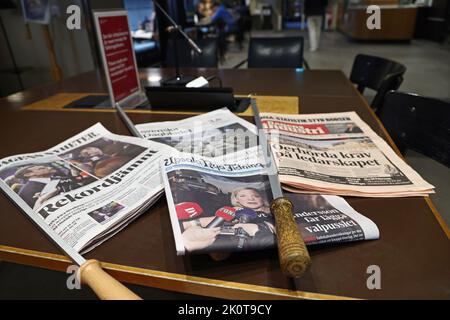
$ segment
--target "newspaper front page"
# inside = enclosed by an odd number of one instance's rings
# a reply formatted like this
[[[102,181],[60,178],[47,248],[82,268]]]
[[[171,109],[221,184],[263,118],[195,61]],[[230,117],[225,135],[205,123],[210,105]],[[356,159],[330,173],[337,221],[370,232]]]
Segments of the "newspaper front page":
[[[175,153],[164,159],[161,163],[170,216],[176,244],[177,255],[188,253],[206,253],[222,251],[240,251],[266,249],[276,246],[275,220],[270,211],[269,205],[273,197],[271,191],[266,167],[260,149],[254,147],[231,155],[212,158],[186,153]],[[379,239],[379,231],[376,225],[369,219],[355,211],[343,198],[335,196],[305,195],[284,193],[294,204],[294,218],[307,245]]]
[[[239,117],[234,114],[226,108],[223,108],[210,112],[178,121],[172,121],[140,124],[136,125],[137,129],[144,138],[153,141],[159,142],[170,146],[181,152],[193,153],[209,157],[217,157],[226,154],[242,150],[257,145],[257,131],[254,125]]]
[[[321,193],[358,196],[381,197],[404,196],[422,196],[433,192],[434,187],[424,180],[394,152],[388,144],[381,138],[354,112],[301,115],[288,115],[268,113],[261,113],[261,119],[265,130],[269,137],[269,141],[277,164],[280,180],[286,190],[304,193]]]
[[[0,160],[0,178],[38,215],[58,234],[77,251],[85,253],[115,234],[157,200],[163,191],[163,186],[159,166],[160,161],[169,147],[158,143],[137,138],[112,134],[99,123],[46,151],[12,156]]]

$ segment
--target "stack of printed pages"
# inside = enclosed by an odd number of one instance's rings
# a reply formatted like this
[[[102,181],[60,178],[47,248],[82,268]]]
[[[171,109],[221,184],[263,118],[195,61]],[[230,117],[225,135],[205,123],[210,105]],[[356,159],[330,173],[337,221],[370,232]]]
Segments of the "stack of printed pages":
[[[14,191],[12,201],[24,210],[31,209],[41,218],[62,238],[77,251],[84,253],[94,248],[114,235],[145,211],[163,194],[163,185],[159,167],[160,160],[164,157],[168,147],[162,144],[138,138],[112,134],[99,123],[45,151],[11,156],[0,160],[0,185],[2,189],[9,188]]]
[[[269,143],[275,158],[278,169],[279,177],[284,189],[296,193],[315,193],[367,197],[394,197],[425,196],[434,192],[434,187],[423,179],[395,153],[389,145],[381,138],[354,112],[301,115],[289,115],[269,113],[261,113],[261,119],[264,129],[269,137]]]
[[[7,193],[20,208],[32,210],[77,251],[84,253],[105,241],[125,227],[153,204],[165,190],[176,245],[177,253],[253,250],[269,248],[276,245],[275,222],[270,210],[270,203],[273,198],[268,178],[269,174],[278,173],[286,194],[294,204],[294,217],[307,244],[319,244],[378,239],[379,231],[375,223],[354,210],[340,195],[375,197],[421,196],[433,193],[433,186],[427,183],[354,113],[302,115],[260,114],[277,166],[270,173],[262,153],[268,150],[258,145],[258,133],[255,126],[225,109],[218,110],[179,121],[141,124],[136,126],[145,139],[116,135],[97,124],[45,151],[11,156],[0,160],[0,188],[15,191]]]
[[[258,147],[257,130],[254,125],[235,115],[227,109],[218,110],[179,121],[140,124],[135,126],[144,138],[171,146],[172,150],[161,163],[161,168],[176,247],[177,254],[244,251],[268,249],[276,246],[276,236],[275,221],[270,209],[270,204],[273,198],[268,178],[269,172],[262,154],[264,148]],[[292,200],[294,217],[300,232],[308,245],[326,244],[379,239],[379,230],[374,222],[356,211],[342,198],[337,196],[313,194],[298,194],[286,192],[285,196]]]

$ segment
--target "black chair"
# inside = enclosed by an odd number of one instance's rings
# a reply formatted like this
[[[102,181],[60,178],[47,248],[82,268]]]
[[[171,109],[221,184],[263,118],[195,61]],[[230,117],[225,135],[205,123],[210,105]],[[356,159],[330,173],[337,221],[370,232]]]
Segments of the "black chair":
[[[304,40],[303,37],[281,37],[259,38],[250,38],[248,55],[248,59],[243,61],[233,68],[238,68],[246,62],[248,62],[248,68],[300,68],[304,67],[309,68],[303,57]]]
[[[383,102],[384,97],[388,91],[398,89],[403,81],[403,76],[406,71],[406,67],[399,63],[386,59],[370,55],[358,54],[355,59],[353,65],[350,77],[350,81],[358,85],[358,91],[362,94],[366,87],[376,91],[377,92],[370,106],[374,109],[379,108]]]
[[[184,38],[176,39],[177,43],[177,48],[179,67],[182,68],[217,68],[218,64],[218,52],[217,39],[208,38],[195,40],[196,44],[200,47],[203,53],[199,54],[193,50]],[[168,44],[168,48],[164,65],[167,67],[174,67],[175,65],[174,47],[173,40],[170,40]]]
[[[450,102],[443,101],[411,94],[391,91],[385,97],[383,105],[379,112],[379,117],[393,139],[400,151],[403,153],[408,149],[416,151],[436,160],[450,168]]]

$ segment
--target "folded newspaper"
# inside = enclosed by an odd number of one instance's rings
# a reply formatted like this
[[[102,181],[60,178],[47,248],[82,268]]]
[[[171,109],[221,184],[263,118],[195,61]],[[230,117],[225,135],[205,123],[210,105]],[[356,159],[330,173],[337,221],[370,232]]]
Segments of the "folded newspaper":
[[[177,254],[182,255],[186,253],[205,253],[223,251],[242,251],[272,248],[276,245],[275,222],[268,206],[272,199],[267,172],[260,149],[255,147],[231,154],[213,158],[189,153],[173,153],[162,161],[161,165],[172,226],[174,233]],[[286,195],[294,203],[294,216],[304,240],[308,245],[378,239],[379,233],[377,226],[369,219],[355,211],[343,198],[334,196],[287,194]]]
[[[257,145],[257,130],[255,126],[247,121],[237,116],[226,108],[222,108],[214,111],[185,119],[177,121],[171,121],[139,124],[135,127],[143,137],[149,140],[162,143],[170,146],[181,152],[185,152],[197,154],[210,157],[215,157],[241,150]]]
[[[23,154],[0,159],[0,178],[62,238],[77,251],[85,253],[106,240],[118,232],[143,212],[159,198],[163,191],[160,168],[160,160],[166,156],[167,146],[158,143],[137,138],[112,134],[99,123],[54,147],[42,152]]]
[[[373,197],[391,197],[424,196],[434,192],[434,187],[423,179],[395,153],[387,143],[381,138],[354,112],[299,115],[289,115],[269,113],[261,113],[262,124],[269,137],[269,142],[276,160],[280,179],[284,189],[295,193],[313,193]]]

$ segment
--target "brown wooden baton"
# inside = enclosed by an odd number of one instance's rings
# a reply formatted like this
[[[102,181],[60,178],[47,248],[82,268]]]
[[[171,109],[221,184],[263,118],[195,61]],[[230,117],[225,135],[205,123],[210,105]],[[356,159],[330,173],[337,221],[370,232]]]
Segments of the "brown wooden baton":
[[[305,244],[298,230],[297,225],[294,219],[292,210],[293,206],[291,201],[283,196],[273,155],[264,132],[257,105],[255,99],[252,98],[251,101],[255,122],[259,132],[260,145],[262,146],[268,173],[270,185],[274,199],[271,204],[270,209],[275,218],[278,250],[281,268],[284,274],[293,278],[300,277],[306,270],[310,264],[311,260]]]

